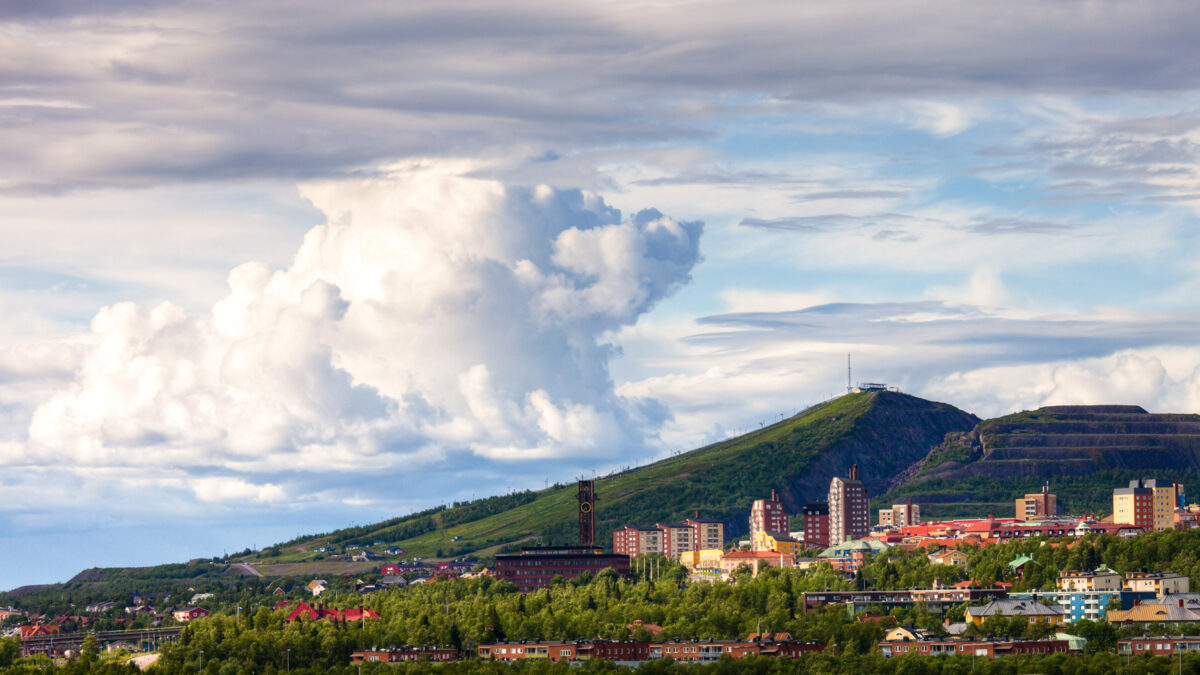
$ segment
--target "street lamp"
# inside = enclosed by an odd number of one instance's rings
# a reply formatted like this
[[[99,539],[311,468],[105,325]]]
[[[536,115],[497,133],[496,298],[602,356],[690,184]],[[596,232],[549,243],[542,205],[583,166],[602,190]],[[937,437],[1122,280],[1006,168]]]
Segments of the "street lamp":
[[[286,666],[287,672],[290,672],[290,648],[286,650]]]
[[[204,651],[202,648],[199,652],[199,672],[203,672],[203,657]]]

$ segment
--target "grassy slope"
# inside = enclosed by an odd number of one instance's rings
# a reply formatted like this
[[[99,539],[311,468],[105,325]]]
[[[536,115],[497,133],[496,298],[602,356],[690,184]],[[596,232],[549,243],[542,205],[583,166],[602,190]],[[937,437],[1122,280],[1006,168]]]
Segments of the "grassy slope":
[[[597,540],[603,544],[611,541],[611,531],[629,524],[684,518],[697,508],[705,516],[723,518],[745,517],[751,500],[760,497],[773,486],[783,488],[780,467],[796,473],[825,448],[849,434],[856,420],[871,409],[876,396],[872,394],[852,394],[821,404],[778,423],[740,437],[661,460],[656,463],[597,480]],[[377,529],[360,528],[352,539],[356,544],[383,541],[403,547],[408,554],[429,557],[441,550],[445,555],[488,554],[514,542],[569,542],[574,535],[577,503],[574,485],[537,491],[532,501],[483,518],[438,529],[412,537],[398,539],[394,535],[413,519],[396,519]],[[342,538],[336,533],[291,545],[278,557],[267,558],[264,562],[307,560],[316,556],[307,550]],[[435,520],[452,519],[454,508],[427,516]]]

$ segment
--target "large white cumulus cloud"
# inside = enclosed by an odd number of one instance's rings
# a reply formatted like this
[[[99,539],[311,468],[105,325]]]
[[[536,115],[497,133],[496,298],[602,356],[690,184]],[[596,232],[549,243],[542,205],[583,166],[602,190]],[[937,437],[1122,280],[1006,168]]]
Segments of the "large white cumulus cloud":
[[[102,309],[91,322],[92,341],[72,381],[35,409],[25,460],[60,461],[84,466],[192,468],[203,473],[360,470],[433,459],[448,450],[465,450],[494,459],[570,456],[615,459],[625,449],[642,444],[661,416],[655,403],[615,395],[607,364],[615,352],[604,336],[629,324],[685,281],[699,257],[700,223],[680,223],[650,209],[626,219],[593,194],[547,188],[515,188],[465,175],[473,168],[466,163],[421,162],[388,168],[373,177],[305,185],[301,193],[327,216],[327,223],[309,231],[288,269],[251,262],[231,271],[228,294],[204,316],[189,316],[170,303],[148,308],[126,303]]]

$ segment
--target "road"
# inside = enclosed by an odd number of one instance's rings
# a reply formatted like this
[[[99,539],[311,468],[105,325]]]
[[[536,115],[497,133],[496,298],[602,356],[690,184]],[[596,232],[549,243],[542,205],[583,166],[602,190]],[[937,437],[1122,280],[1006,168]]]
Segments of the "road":
[[[256,569],[251,565],[247,563],[238,563],[233,565],[233,566],[241,569],[250,575],[260,578],[264,576],[261,572]]]

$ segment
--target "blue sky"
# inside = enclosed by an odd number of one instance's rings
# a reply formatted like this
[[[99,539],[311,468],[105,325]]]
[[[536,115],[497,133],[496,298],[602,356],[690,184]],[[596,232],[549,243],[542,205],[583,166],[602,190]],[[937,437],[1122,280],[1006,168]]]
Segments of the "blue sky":
[[[0,254],[0,437],[0,587],[64,580],[88,565],[151,564],[222,553],[455,501],[611,470],[717,440],[843,391],[846,353],[854,353],[856,379],[880,381],[987,416],[1054,403],[1132,403],[1163,412],[1200,409],[1198,206],[1200,11],[1189,3],[1018,2],[992,6],[957,3],[665,3],[413,2],[346,8],[299,1],[283,16],[269,3],[127,1],[106,3],[16,2],[0,12]]]

